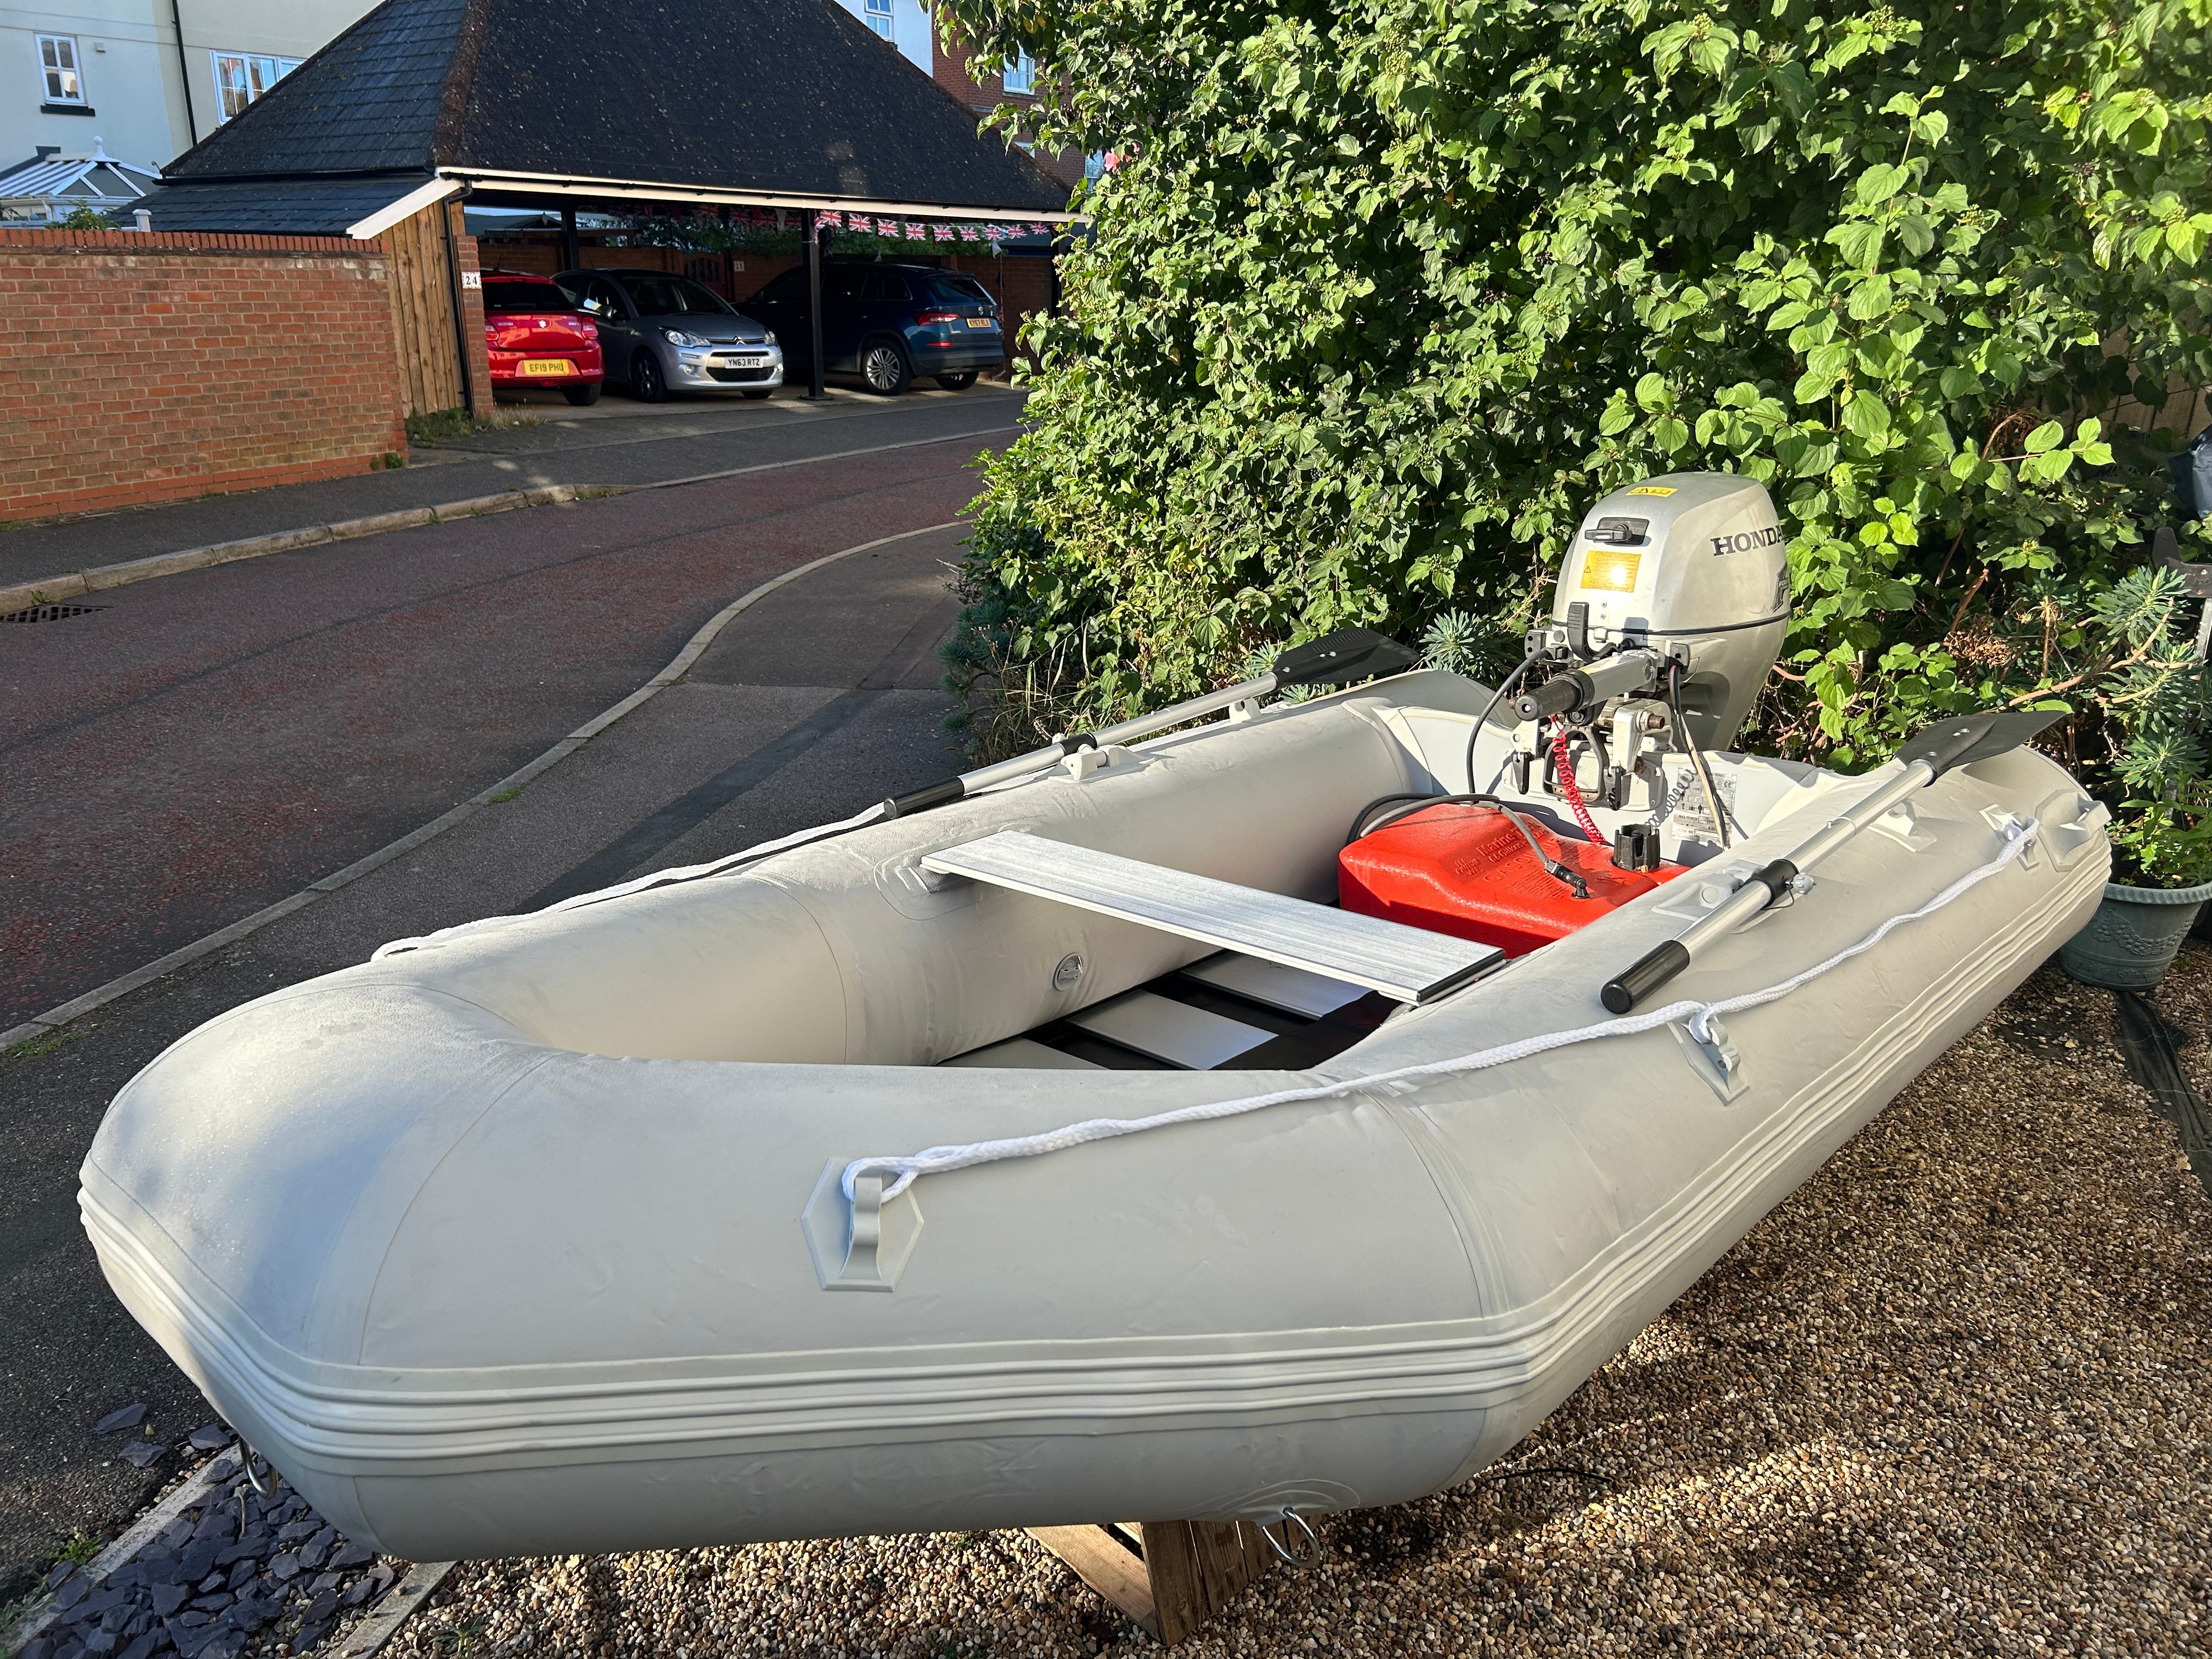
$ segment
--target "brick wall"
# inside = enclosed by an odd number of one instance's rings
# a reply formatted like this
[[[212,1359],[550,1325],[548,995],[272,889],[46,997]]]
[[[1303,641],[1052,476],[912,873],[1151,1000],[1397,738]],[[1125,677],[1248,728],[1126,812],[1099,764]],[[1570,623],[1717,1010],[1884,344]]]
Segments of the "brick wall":
[[[932,76],[937,83],[980,117],[1006,102],[1026,108],[1037,101],[1036,95],[1006,93],[1002,76],[995,71],[977,74],[968,46],[955,40],[949,47],[941,40],[933,54]],[[1072,189],[1085,178],[1085,158],[1080,151],[1073,149],[1053,152],[1031,151],[1032,159],[1048,173]]]
[[[169,233],[0,229],[0,520],[82,512],[358,472],[404,447],[386,253],[380,244],[340,239]]]
[[[944,260],[945,266],[972,275],[988,290],[1001,308],[1010,358],[1024,354],[1018,347],[1018,330],[1032,313],[1052,312],[1057,296],[1054,259],[1045,257],[1021,255],[994,257],[985,255],[952,255]]]

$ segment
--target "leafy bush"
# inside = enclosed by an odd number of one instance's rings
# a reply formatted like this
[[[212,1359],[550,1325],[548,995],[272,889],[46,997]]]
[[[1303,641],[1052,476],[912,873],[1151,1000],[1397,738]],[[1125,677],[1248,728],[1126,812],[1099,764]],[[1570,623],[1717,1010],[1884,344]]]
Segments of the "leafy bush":
[[[1086,194],[1097,237],[1063,264],[1064,314],[1032,323],[1031,431],[989,467],[966,576],[993,666],[963,688],[982,726],[1004,674],[1064,718],[1109,719],[1223,682],[1253,653],[1353,622],[1417,637],[1440,612],[1480,617],[1508,641],[1540,606],[1579,514],[1601,492],[1650,472],[1718,468],[1766,482],[1790,532],[1796,620],[1756,737],[1783,751],[1848,767],[1869,763],[1942,712],[2062,696],[2078,710],[2064,743],[2114,799],[2133,799],[2157,721],[2130,689],[2163,646],[2130,661],[2148,526],[2174,516],[2158,464],[2178,434],[2136,432],[2175,387],[2211,383],[2212,0],[1966,0],[1966,4],[1498,0],[947,0],[946,18],[992,53],[1029,49],[1067,91],[1030,138],[1122,157]],[[2202,770],[2203,756],[2176,741],[2161,763]]]

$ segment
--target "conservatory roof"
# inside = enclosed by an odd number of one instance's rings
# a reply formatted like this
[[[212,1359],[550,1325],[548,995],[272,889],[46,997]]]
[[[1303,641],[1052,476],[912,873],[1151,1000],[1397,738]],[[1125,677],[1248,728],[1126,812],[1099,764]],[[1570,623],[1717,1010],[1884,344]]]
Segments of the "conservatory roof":
[[[89,155],[64,156],[51,147],[43,147],[37,155],[0,172],[0,200],[10,202],[42,202],[62,198],[102,204],[136,201],[160,182],[159,172],[107,156],[97,137]]]

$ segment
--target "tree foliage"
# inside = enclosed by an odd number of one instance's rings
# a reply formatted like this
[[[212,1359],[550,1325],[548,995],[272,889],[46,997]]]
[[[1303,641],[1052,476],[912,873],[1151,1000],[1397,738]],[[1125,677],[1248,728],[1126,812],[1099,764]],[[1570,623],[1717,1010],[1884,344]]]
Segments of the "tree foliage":
[[[1504,649],[1540,604],[1581,512],[1602,491],[1653,471],[1719,468],[1765,481],[1790,532],[1796,622],[1759,715],[1769,743],[1844,766],[1866,763],[1936,713],[2060,694],[2083,710],[2070,738],[2093,767],[2135,738],[2121,691],[2133,663],[2117,584],[2142,562],[2151,525],[2175,518],[2140,425],[2174,386],[2212,383],[2212,0],[1968,0],[1958,4],[1642,0],[946,0],[945,20],[993,53],[1029,50],[1066,91],[1031,139],[1118,152],[1121,163],[1087,191],[1097,235],[1064,262],[1064,314],[1032,325],[1031,431],[989,467],[966,576],[971,604],[955,674],[1010,742],[1029,705],[994,690],[1018,678],[1053,718],[1122,712],[1218,684],[1256,650],[1354,622],[1414,636],[1449,612],[1462,650]]]

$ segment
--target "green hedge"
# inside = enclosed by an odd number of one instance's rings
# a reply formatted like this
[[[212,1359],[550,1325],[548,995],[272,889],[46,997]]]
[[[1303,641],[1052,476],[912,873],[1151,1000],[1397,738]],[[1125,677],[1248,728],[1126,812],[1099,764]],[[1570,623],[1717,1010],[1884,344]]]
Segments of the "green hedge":
[[[1086,198],[1097,238],[1064,263],[1065,315],[1033,325],[1032,430],[989,468],[967,572],[968,623],[951,657],[983,747],[1018,747],[1055,722],[1151,706],[1230,678],[1258,652],[1353,621],[1416,635],[1446,611],[1480,617],[1476,654],[1513,655],[1584,507],[1639,474],[1713,467],[1765,480],[1790,531],[1796,626],[1759,718],[1768,745],[1848,766],[1869,762],[1932,713],[2058,693],[2082,709],[2068,738],[2085,767],[2108,766],[2148,731],[2164,764],[2194,775],[2196,674],[2173,647],[2174,589],[2140,571],[2148,526],[2176,519],[2159,462],[2179,435],[2133,434],[2175,386],[2210,383],[2212,0],[2155,4],[1542,4],[1526,0],[1194,5],[1177,0],[951,0],[946,18],[997,52],[1029,48],[1068,92],[1039,139],[1122,154]]]

